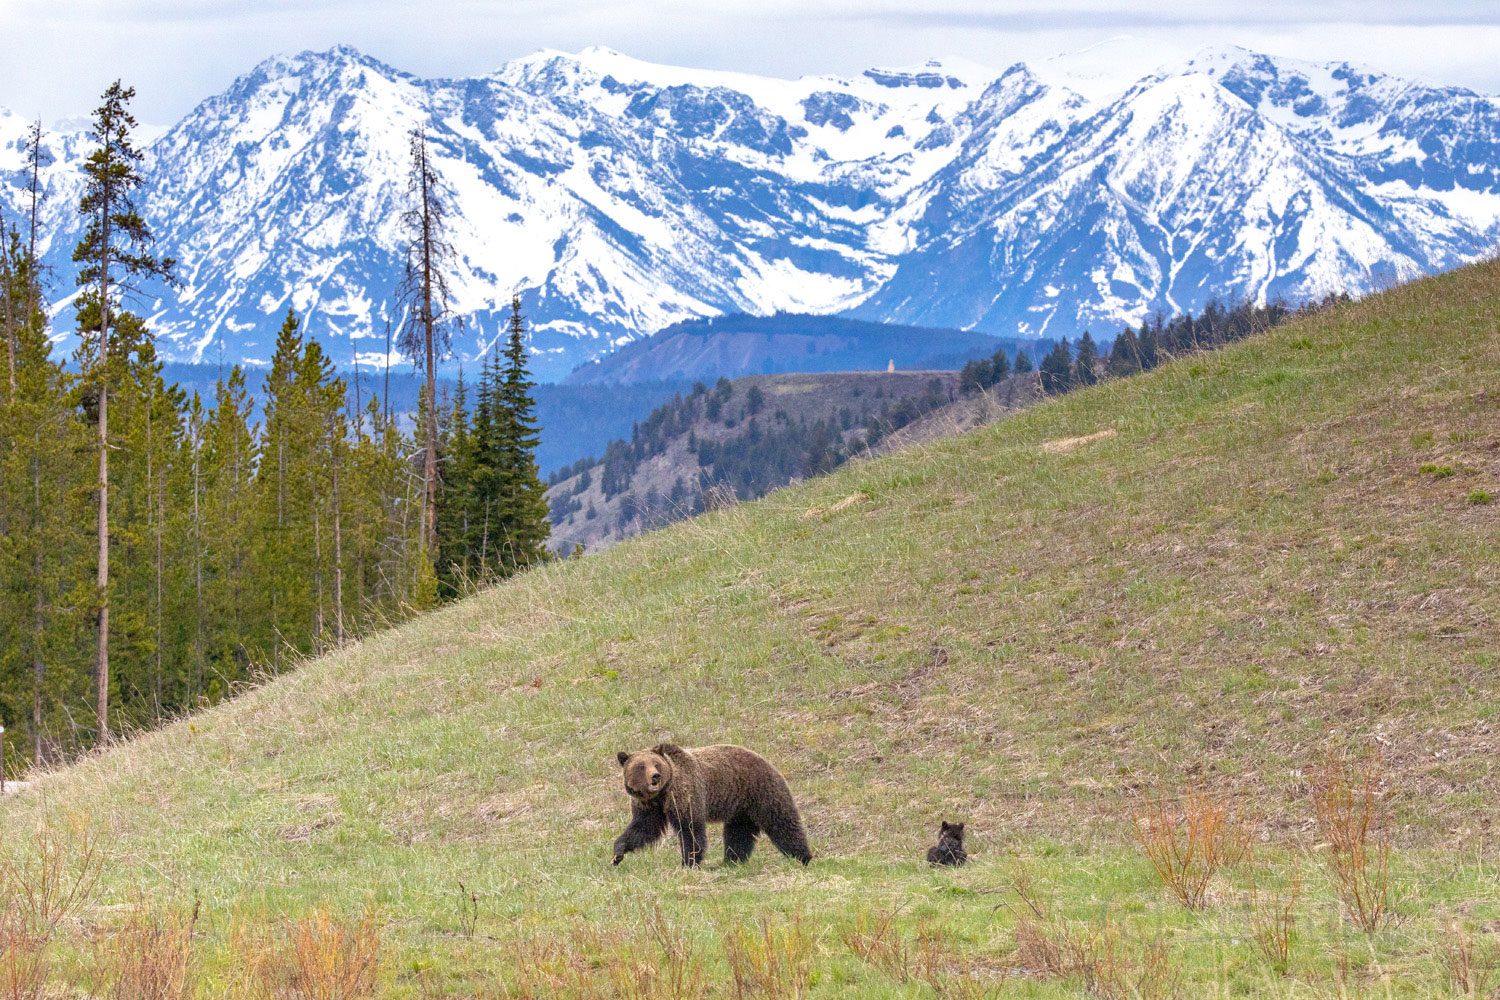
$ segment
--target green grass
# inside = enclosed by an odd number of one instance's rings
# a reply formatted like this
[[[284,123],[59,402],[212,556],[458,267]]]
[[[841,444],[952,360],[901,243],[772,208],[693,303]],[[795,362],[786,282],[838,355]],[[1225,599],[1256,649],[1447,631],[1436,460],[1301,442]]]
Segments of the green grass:
[[[895,908],[891,933],[914,948],[923,934],[944,942],[945,963],[993,976],[1013,965],[1016,881],[1027,876],[1061,921],[1120,920],[1137,942],[1161,934],[1187,996],[1447,995],[1443,950],[1453,931],[1483,934],[1500,916],[1493,815],[1500,789],[1500,515],[1472,497],[1500,486],[1500,265],[1489,263],[1425,280],[1228,348],[1052,401],[963,436],[866,463],[581,559],[552,565],[316,661],[236,700],[52,775],[0,807],[0,833],[13,848],[41,815],[84,815],[102,829],[111,854],[100,901],[111,905],[138,893],[202,901],[210,969],[227,968],[224,931],[236,909],[295,915],[321,902],[351,913],[373,900],[388,922],[384,988],[400,994],[503,994],[540,947],[624,955],[654,906],[690,939],[716,992],[730,974],[721,933],[772,914],[799,919],[811,953],[810,996],[931,997],[931,984],[878,970],[842,940],[849,922]],[[743,870],[721,867],[717,832],[706,868],[681,872],[671,843],[610,867],[610,842],[628,817],[613,754],[663,739],[752,745],[785,771],[806,816],[816,860],[806,872],[762,846]],[[1306,774],[1332,747],[1381,751],[1391,814],[1399,919],[1370,937],[1343,921],[1314,833]],[[1192,774],[1230,786],[1259,819],[1256,856],[1215,882],[1203,913],[1182,912],[1155,881],[1131,836],[1143,792],[1178,786]],[[1297,879],[1304,884],[1291,975],[1272,974],[1249,944],[1248,893]],[[918,863],[942,818],[967,820],[972,864],[937,873]],[[982,978],[1004,996],[1077,996],[1080,979]],[[479,895],[478,936],[462,937],[459,882]],[[1113,431],[1067,448],[1042,445]]]

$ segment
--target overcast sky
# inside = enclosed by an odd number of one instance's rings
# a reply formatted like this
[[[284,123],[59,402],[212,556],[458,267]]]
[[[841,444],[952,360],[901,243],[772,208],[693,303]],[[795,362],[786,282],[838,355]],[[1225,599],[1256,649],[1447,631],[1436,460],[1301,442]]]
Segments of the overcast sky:
[[[1120,34],[1136,38],[1144,75],[1157,51],[1169,59],[1206,45],[1232,43],[1279,55],[1364,62],[1377,69],[1500,94],[1500,0],[1211,0],[1173,4],[1165,0],[656,0],[119,0],[0,0],[0,107],[49,121],[88,113],[107,82],[119,77],[137,88],[136,114],[144,122],[168,125],[268,55],[347,43],[401,69],[427,77],[484,74],[508,59],[543,47],[572,50],[599,43],[649,61],[786,76],[820,73],[852,74],[870,66],[908,64],[952,54],[997,68],[1083,48]]]

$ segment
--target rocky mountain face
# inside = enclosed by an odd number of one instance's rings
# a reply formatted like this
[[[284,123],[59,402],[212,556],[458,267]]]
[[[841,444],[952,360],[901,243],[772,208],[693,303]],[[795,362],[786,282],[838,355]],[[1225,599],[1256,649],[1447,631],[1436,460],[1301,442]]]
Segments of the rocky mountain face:
[[[812,312],[1013,336],[1106,335],[1153,312],[1195,309],[1212,296],[1298,299],[1373,286],[1483,256],[1500,240],[1500,103],[1477,93],[1402,80],[1343,64],[1314,65],[1228,48],[1152,73],[1121,94],[1091,100],[1018,64],[1000,74],[957,62],[790,81],[646,64],[604,49],[535,53],[477,79],[422,80],[343,47],[267,60],[148,144],[143,206],[165,252],[179,258],[180,289],[145,289],[136,309],[152,318],[164,354],[178,361],[267,360],[281,312],[294,307],[340,363],[384,364],[402,266],[399,217],[406,198],[408,130],[425,124],[449,209],[454,307],[464,319],[448,366],[473,363],[495,336],[511,292],[518,289],[535,328],[536,372],[549,380],[676,321],[733,313]],[[64,342],[68,337],[81,162],[91,144],[81,131],[48,132],[41,228]],[[26,207],[22,119],[0,111],[0,208],[11,225]]]

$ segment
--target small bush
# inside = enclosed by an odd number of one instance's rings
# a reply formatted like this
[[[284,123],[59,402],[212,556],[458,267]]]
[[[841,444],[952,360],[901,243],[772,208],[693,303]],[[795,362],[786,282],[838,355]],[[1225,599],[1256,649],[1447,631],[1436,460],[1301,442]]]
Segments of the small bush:
[[[1147,938],[1130,933],[1107,909],[1098,919],[1087,923],[1068,924],[1055,920],[1023,879],[1013,887],[1022,902],[1021,908],[1011,908],[1015,914],[1016,964],[1029,975],[1044,979],[1077,978],[1091,995],[1102,1000],[1172,1000],[1181,994],[1181,967],[1160,931]]]
[[[139,903],[122,923],[108,929],[99,940],[96,957],[113,1000],[189,1000],[195,993],[193,974],[194,941],[193,935],[197,917],[197,907],[191,913]]]
[[[1297,931],[1295,910],[1301,887],[1300,883],[1293,883],[1288,889],[1264,895],[1256,891],[1252,896],[1251,907],[1252,937],[1257,949],[1270,967],[1280,975],[1286,975],[1290,967],[1291,953],[1297,938]]]
[[[40,935],[24,920],[19,912],[7,908],[0,912],[0,1000],[39,1000],[43,996],[49,970],[49,939]]]
[[[805,997],[813,984],[814,940],[805,929],[799,914],[788,918],[775,918],[763,913],[755,924],[738,923],[722,931],[723,946],[730,970],[731,995],[737,1000],[758,996],[778,1000]]]
[[[29,843],[13,853],[0,854],[0,1000],[33,1000],[57,992],[64,995],[71,991],[55,983],[48,987],[53,946],[61,923],[79,912],[93,896],[103,857],[94,833],[80,822],[63,827],[40,825]]]
[[[1473,998],[1488,998],[1500,994],[1500,947],[1493,940],[1476,942],[1472,935],[1455,930],[1450,932],[1443,954],[1443,961],[1450,988],[1458,996]]]
[[[49,938],[61,922],[81,909],[93,895],[102,864],[102,854],[95,833],[80,822],[64,828],[39,826],[30,845],[15,856],[0,857],[0,900],[8,910],[14,910],[34,933]]]
[[[1075,928],[1067,935],[1064,949],[1074,974],[1078,976],[1089,993],[1101,1000],[1172,1000],[1181,994],[1181,970],[1160,931],[1148,938],[1134,938],[1107,914],[1091,924]]]
[[[1219,870],[1243,860],[1249,849],[1251,832],[1242,813],[1232,796],[1225,792],[1213,792],[1195,785],[1175,800],[1160,798],[1150,800],[1137,819],[1136,832],[1142,849],[1162,882],[1190,910],[1202,909],[1209,881]]]
[[[624,1000],[704,1000],[708,990],[705,967],[686,932],[666,918],[656,905],[625,921],[628,926],[605,931],[580,923],[574,926],[566,940],[524,940],[518,942],[512,961],[516,982],[509,995],[530,1000],[617,998]]]
[[[840,934],[848,950],[865,962],[879,969],[892,979],[903,982],[910,979],[911,952],[906,943],[895,929],[895,920],[900,908],[884,909],[872,913],[862,907]]]
[[[1312,786],[1314,806],[1321,837],[1329,847],[1329,867],[1349,919],[1367,933],[1373,933],[1391,918],[1394,904],[1388,869],[1390,843],[1377,761],[1369,760],[1356,769],[1340,758],[1330,756]]]
[[[375,910],[370,909],[358,920],[335,917],[327,907],[320,907],[288,927],[285,947],[266,970],[276,979],[282,980],[286,993],[298,1000],[366,1000],[374,995],[381,952],[381,930]],[[281,995],[272,989],[270,995]]]
[[[1488,505],[1494,500],[1491,492],[1477,488],[1470,491],[1467,497],[1469,503],[1475,505]]]
[[[1014,936],[1016,945],[1015,962],[1026,973],[1044,979],[1061,978],[1067,975],[1069,967],[1060,938],[1060,934],[1050,914],[1035,893],[1028,877],[1021,875],[1013,887],[1021,902],[1021,908],[1012,908],[1015,916]]]

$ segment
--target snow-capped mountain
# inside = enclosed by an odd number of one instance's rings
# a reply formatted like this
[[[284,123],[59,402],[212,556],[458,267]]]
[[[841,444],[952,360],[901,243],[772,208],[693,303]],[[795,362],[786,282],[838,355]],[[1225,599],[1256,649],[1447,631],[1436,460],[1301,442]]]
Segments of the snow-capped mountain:
[[[512,290],[519,290],[534,324],[537,373],[552,379],[624,342],[685,318],[731,312],[810,311],[1013,335],[1106,334],[1157,310],[1195,309],[1212,296],[1300,299],[1452,266],[1492,250],[1500,239],[1500,103],[1467,90],[1426,86],[1342,64],[1316,65],[1233,49],[1207,51],[1123,88],[1069,88],[1054,64],[995,72],[957,61],[792,81],[647,64],[606,49],[535,53],[477,79],[422,80],[343,47],[267,60],[149,144],[143,206],[165,252],[177,258],[182,285],[136,307],[151,317],[165,355],[182,360],[267,359],[282,312],[295,307],[339,361],[384,359],[387,321],[395,317],[410,128],[425,123],[443,188],[457,260],[449,281],[465,327],[454,334],[454,363],[473,361],[490,344]],[[41,230],[59,304],[70,296],[81,162],[91,146],[82,131],[50,131]],[[0,110],[0,210],[12,225],[27,204],[21,145],[27,123]],[[64,340],[72,311],[58,310]]]

